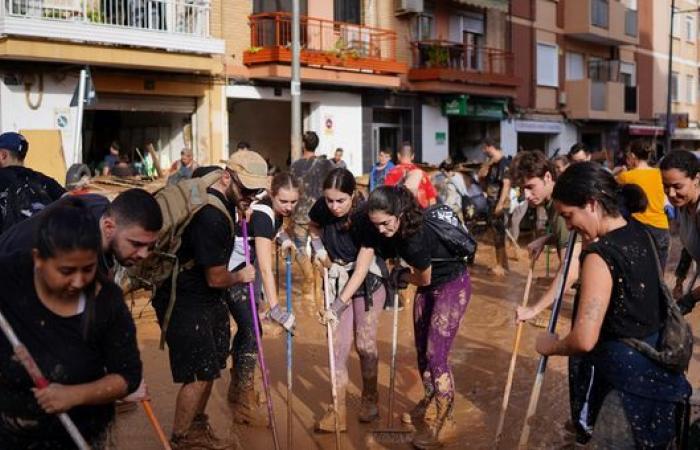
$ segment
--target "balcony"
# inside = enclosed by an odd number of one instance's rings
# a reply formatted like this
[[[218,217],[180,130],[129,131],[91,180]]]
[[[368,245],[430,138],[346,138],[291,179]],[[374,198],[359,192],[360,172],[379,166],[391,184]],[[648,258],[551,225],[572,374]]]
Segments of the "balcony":
[[[406,73],[407,67],[396,59],[396,33],[392,31],[316,18],[302,17],[300,23],[300,42],[301,46],[300,63],[304,68],[318,70],[302,70],[302,78],[326,77],[326,81],[344,81],[354,84],[365,84],[382,83],[377,76],[391,77],[391,84],[398,87],[398,75]],[[251,46],[243,55],[243,63],[250,68],[252,78],[259,76],[268,78],[285,77],[290,69],[275,66],[290,66],[292,57],[291,46],[292,25],[290,13],[264,13],[250,16]],[[322,74],[319,70],[335,72],[336,75]]]
[[[5,35],[96,44],[139,47],[189,53],[224,54],[224,41],[211,37],[209,28],[210,14],[210,3],[206,1],[178,0],[5,0],[0,2],[0,35]]]
[[[637,88],[626,86],[621,82],[615,81],[596,81],[588,78],[580,80],[567,80],[565,86],[567,100],[568,118],[573,119],[623,121],[636,121],[640,118],[637,109]]]
[[[618,0],[575,0],[564,2],[564,30],[567,35],[585,41],[606,45],[636,45],[638,41],[638,24],[637,11],[629,9]]]
[[[519,80],[514,74],[514,61],[513,54],[499,49],[472,46],[460,43],[438,40],[412,42],[413,60],[413,66],[408,73],[408,79],[412,90],[421,90],[448,93],[466,93],[496,95],[514,96]]]

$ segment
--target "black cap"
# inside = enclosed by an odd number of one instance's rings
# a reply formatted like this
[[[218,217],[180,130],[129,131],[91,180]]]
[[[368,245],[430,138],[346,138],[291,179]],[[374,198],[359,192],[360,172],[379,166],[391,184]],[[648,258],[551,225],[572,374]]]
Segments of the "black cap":
[[[7,132],[0,135],[0,149],[4,149],[12,152],[16,154],[19,159],[23,160],[26,156],[29,146],[28,142],[24,136],[18,133],[14,132]]]

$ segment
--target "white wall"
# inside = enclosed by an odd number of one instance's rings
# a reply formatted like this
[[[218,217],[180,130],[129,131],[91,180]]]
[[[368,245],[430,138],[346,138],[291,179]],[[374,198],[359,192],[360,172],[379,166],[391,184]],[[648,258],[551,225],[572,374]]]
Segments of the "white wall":
[[[517,146],[518,138],[515,126],[516,121],[512,119],[503,119],[500,124],[500,146],[506,156],[514,156],[517,152]]]
[[[443,115],[439,105],[436,106],[423,104],[422,107],[422,158],[423,162],[434,164],[438,165],[449,156],[449,125],[448,118]],[[439,144],[436,140],[436,133],[445,133],[445,141]]]
[[[319,135],[320,143],[317,154],[325,154],[331,158],[336,148],[341,146],[344,150],[344,157],[349,169],[355,174],[362,174],[362,102],[361,95],[341,92],[302,90],[302,102],[310,105],[309,115],[305,121],[309,130],[314,131]],[[241,98],[280,101],[280,108],[291,108],[290,101],[289,89],[283,89],[280,96],[275,96],[273,88],[247,86],[228,86],[226,93],[228,98]],[[257,126],[262,127],[273,134],[275,129],[265,128],[266,124],[264,118],[259,118]],[[236,130],[235,124],[230,122],[235,119],[229,117],[229,126],[231,130]],[[329,128],[325,127],[328,120],[333,125]],[[234,141],[239,139],[230,132],[231,137]],[[250,142],[254,148],[256,142]],[[235,146],[235,141],[230,144]],[[289,148],[284,149],[288,152]]]
[[[0,132],[39,129],[44,130],[57,129],[61,130],[64,154],[66,159],[66,167],[70,166],[73,160],[73,138],[77,108],[70,108],[70,101],[74,90],[78,82],[78,72],[68,75],[53,73],[43,73],[43,90],[39,92],[39,79],[37,75],[26,74],[24,80],[20,78],[20,86],[8,86],[0,78]],[[26,97],[23,81],[31,81],[32,85],[30,91],[29,100],[33,105],[39,104],[38,109],[32,109]],[[68,120],[64,128],[58,128],[57,119],[59,115],[66,116]],[[30,142],[30,152],[41,150],[32,147]]]
[[[576,126],[569,122],[565,122],[561,133],[555,136],[551,139],[549,141],[548,155],[552,155],[557,148],[559,148],[558,155],[564,155],[568,154],[570,147],[578,141],[578,130]]]

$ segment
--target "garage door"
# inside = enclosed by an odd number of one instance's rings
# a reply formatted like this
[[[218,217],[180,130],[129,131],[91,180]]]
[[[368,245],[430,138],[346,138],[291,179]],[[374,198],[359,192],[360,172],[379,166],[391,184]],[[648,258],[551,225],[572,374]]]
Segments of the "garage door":
[[[97,102],[85,109],[98,110],[129,111],[161,112],[191,114],[195,112],[196,100],[194,97],[163,96],[143,95],[109,94],[97,92]]]

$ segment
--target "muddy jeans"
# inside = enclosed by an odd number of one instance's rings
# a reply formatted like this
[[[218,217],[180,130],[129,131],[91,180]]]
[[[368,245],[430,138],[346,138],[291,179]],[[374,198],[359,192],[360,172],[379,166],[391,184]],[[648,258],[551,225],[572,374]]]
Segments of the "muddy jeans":
[[[253,382],[255,369],[257,362],[257,346],[255,338],[255,331],[253,327],[253,319],[249,297],[248,284],[239,284],[231,288],[226,300],[230,313],[237,325],[237,330],[232,340],[231,347],[231,353],[233,362],[233,366],[237,379],[241,385],[246,385]]]
[[[353,298],[351,306],[343,312],[335,332],[334,350],[337,385],[339,389],[344,389],[348,383],[348,372],[347,363],[353,338],[353,330],[355,346],[360,360],[361,372],[363,380],[377,377],[378,358],[377,341],[376,337],[379,316],[382,311],[386,296],[386,291],[382,285],[372,296],[372,306],[369,311],[365,311],[365,297]]]
[[[424,290],[419,290],[415,298],[414,311],[414,330],[419,370],[427,395],[434,394],[452,401],[454,397],[454,383],[448,360],[450,350],[458,331],[461,320],[464,315],[471,296],[471,285],[469,273],[465,270],[460,276],[443,284]]]

